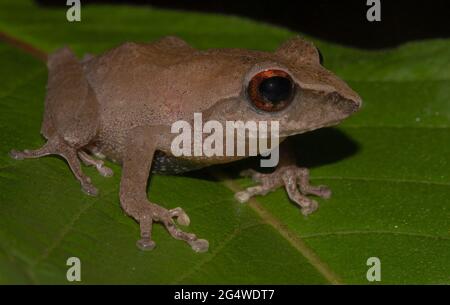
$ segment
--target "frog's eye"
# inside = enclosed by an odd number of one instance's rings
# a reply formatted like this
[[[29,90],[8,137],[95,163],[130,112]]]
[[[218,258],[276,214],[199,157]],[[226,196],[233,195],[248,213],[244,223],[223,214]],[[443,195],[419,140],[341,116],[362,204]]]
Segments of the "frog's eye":
[[[265,70],[255,75],[250,81],[247,88],[248,97],[255,107],[260,110],[268,112],[274,112],[283,110],[290,104],[294,96],[295,86],[293,81],[289,74],[281,70]]]

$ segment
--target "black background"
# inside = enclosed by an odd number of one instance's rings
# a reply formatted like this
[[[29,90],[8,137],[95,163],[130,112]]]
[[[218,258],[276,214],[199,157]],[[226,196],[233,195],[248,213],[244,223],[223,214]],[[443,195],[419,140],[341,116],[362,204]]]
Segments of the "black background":
[[[156,7],[228,14],[248,17],[252,19],[286,27],[295,31],[300,32],[329,41],[360,48],[373,49],[393,47],[407,41],[431,38],[443,38],[450,37],[450,1],[444,0],[413,1],[409,0],[381,0],[381,22],[369,22],[366,18],[366,13],[369,7],[365,4],[367,0],[319,0],[315,1],[287,0],[171,0],[81,0],[82,5],[93,3],[126,3],[138,5],[152,5]],[[35,0],[41,5],[66,5],[66,0]]]

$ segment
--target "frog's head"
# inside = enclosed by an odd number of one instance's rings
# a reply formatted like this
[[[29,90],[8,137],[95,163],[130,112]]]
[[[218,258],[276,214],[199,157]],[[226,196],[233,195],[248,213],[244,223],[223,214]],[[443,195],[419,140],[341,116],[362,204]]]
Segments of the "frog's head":
[[[228,113],[232,113],[229,118],[236,118],[236,110],[240,111],[238,117],[244,120],[264,121],[279,121],[280,133],[282,137],[301,133],[323,127],[335,125],[359,109],[362,102],[360,97],[343,81],[322,66],[320,62],[320,54],[315,46],[299,37],[295,37],[283,43],[274,53],[263,56],[248,68],[243,78],[239,98],[234,98],[232,102],[223,104],[221,114],[226,117]]]

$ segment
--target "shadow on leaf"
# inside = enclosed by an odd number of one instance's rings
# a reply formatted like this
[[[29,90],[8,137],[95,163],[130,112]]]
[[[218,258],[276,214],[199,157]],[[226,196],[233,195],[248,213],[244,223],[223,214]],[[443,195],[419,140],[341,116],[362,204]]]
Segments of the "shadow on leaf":
[[[328,164],[334,163],[350,157],[358,152],[360,146],[342,131],[335,128],[323,128],[318,130],[294,136],[291,139],[297,156],[297,165],[303,167],[311,168],[318,167]],[[183,175],[187,177],[216,181],[218,179],[210,175],[211,172],[221,172],[226,173],[232,179],[238,178],[241,171],[245,169],[252,168],[260,172],[269,173],[275,170],[275,168],[260,168],[259,163],[260,157],[251,157],[239,161],[228,164],[215,165],[207,168],[189,172]]]

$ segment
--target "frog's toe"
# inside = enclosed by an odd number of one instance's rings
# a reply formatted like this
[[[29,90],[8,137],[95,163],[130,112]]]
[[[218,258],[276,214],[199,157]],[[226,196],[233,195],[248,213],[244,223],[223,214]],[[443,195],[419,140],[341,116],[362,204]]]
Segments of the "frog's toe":
[[[88,195],[93,196],[97,196],[99,192],[98,189],[89,182],[83,182],[85,183],[81,183],[81,185],[82,191]]]
[[[153,250],[156,246],[156,243],[152,240],[149,238],[140,238],[136,243],[137,247],[141,250],[145,251],[149,251]]]
[[[189,217],[182,208],[178,207],[178,208],[171,209],[169,212],[172,218],[176,218],[178,224],[182,225],[183,226],[189,226],[190,222],[190,218]]]
[[[84,151],[80,150],[79,152],[78,150],[78,156],[82,161],[85,165],[95,167],[101,176],[105,177],[109,177],[113,176],[113,170],[108,167],[104,165],[104,161],[95,159]]]
[[[310,214],[311,214],[317,210],[319,205],[318,204],[315,200],[309,199],[308,198],[309,203],[301,208],[301,213],[306,216],[307,216]],[[297,201],[296,203],[300,205]]]
[[[252,197],[258,195],[264,195],[271,191],[273,191],[278,187],[271,183],[263,183],[262,185],[254,186],[246,188],[244,191],[237,192],[234,196],[236,200],[237,200],[241,203],[245,203],[246,202]]]
[[[114,173],[112,169],[103,165],[101,166],[96,167],[99,173],[104,177],[112,177]]]
[[[241,203],[245,203],[246,202],[251,198],[251,194],[247,191],[245,190],[246,191],[242,191],[235,193],[234,198]]]
[[[10,151],[9,154],[10,157],[16,160],[22,160],[26,157],[24,157],[24,153],[20,151],[14,149]]]
[[[331,197],[332,193],[331,189],[324,185],[320,185],[316,187],[314,187],[316,191],[315,190],[315,195],[325,199],[329,199]]]
[[[193,233],[185,232],[177,228],[174,222],[171,217],[169,218],[163,216],[161,219],[162,222],[172,237],[179,240],[183,240],[191,246],[194,251],[199,252],[204,252],[208,250],[209,244],[206,240],[200,239]]]
[[[200,253],[207,252],[209,248],[209,243],[207,240],[203,239],[197,239],[197,240],[190,242],[190,244],[193,250],[196,252]]]
[[[53,148],[51,144],[47,142],[45,145],[40,148],[32,150],[26,149],[22,151],[20,151],[13,149],[9,152],[10,157],[16,160],[22,160],[28,158],[37,158],[48,155],[54,153]]]
[[[302,193],[306,195],[314,195],[325,199],[329,199],[332,195],[332,191],[327,186],[323,185],[316,186],[310,185],[309,170],[306,168],[294,168],[293,170],[294,174],[296,177],[298,186],[301,192]]]

